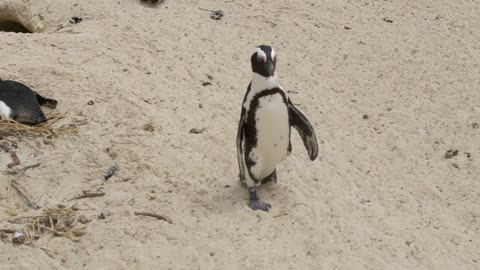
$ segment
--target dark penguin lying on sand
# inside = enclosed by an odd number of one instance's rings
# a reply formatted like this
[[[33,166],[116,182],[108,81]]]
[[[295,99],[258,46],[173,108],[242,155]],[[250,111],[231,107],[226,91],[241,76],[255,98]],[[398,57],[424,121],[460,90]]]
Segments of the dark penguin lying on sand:
[[[257,47],[251,58],[253,77],[246,94],[243,103],[237,136],[237,150],[240,173],[240,179],[248,188],[250,209],[268,211],[271,205],[261,201],[257,198],[256,187],[268,181],[277,181],[276,166],[288,156],[292,150],[290,139],[291,127],[297,129],[312,161],[317,157],[318,147],[316,136],[313,128],[306,116],[295,106],[278,80],[275,72],[276,64],[276,57],[275,52],[271,46],[262,45]]]
[[[12,119],[23,124],[34,125],[47,121],[40,107],[43,106],[53,109],[55,109],[57,105],[57,101],[52,99],[45,98],[23,84],[18,82],[8,80],[2,81],[0,78],[0,115],[2,115],[8,119]]]

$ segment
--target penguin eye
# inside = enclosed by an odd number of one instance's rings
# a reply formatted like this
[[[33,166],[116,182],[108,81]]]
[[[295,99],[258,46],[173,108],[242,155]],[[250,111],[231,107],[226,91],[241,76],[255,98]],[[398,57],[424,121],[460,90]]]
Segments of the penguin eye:
[[[257,55],[257,60],[260,62],[266,62],[266,57],[265,57],[261,55]]]

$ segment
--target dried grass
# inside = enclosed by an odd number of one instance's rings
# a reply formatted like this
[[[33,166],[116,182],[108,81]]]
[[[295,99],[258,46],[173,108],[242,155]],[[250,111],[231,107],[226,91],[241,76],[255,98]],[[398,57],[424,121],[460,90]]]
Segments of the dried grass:
[[[58,127],[54,127],[54,124],[61,119],[65,117],[66,113],[56,113],[51,115],[46,122],[33,126],[26,125],[15,121],[10,119],[6,119],[0,120],[0,138],[13,137],[49,137],[58,135],[63,134],[76,133],[78,130],[78,126],[74,124],[62,125]]]

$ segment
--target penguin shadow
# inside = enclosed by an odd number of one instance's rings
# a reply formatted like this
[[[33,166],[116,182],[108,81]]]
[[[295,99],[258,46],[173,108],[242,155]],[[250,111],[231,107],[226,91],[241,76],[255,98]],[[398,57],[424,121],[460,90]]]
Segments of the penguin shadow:
[[[218,193],[212,197],[211,203],[208,205],[213,209],[217,209],[223,212],[229,213],[244,212],[246,211],[254,213],[259,211],[254,211],[249,208],[248,203],[248,191],[246,186],[238,179],[230,179],[230,183],[224,186],[223,190]],[[260,186],[257,191],[259,197],[270,203],[274,201],[274,197],[275,189],[278,188],[278,184],[272,182],[268,182]]]
[[[230,182],[224,185],[221,190],[218,190],[210,199],[209,208],[218,210],[222,212],[230,213],[235,212],[242,208],[240,203],[247,199],[247,194],[242,194],[248,192],[241,185],[240,181],[234,181],[230,180]]]

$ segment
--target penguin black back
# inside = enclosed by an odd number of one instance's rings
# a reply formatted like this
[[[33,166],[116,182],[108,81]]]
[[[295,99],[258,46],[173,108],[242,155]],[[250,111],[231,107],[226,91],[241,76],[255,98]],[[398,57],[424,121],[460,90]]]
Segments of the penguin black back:
[[[47,121],[39,105],[43,105],[50,108],[55,108],[57,104],[56,100],[45,98],[25,85],[16,81],[4,80],[0,80],[0,112],[9,118],[21,123],[32,125]]]

